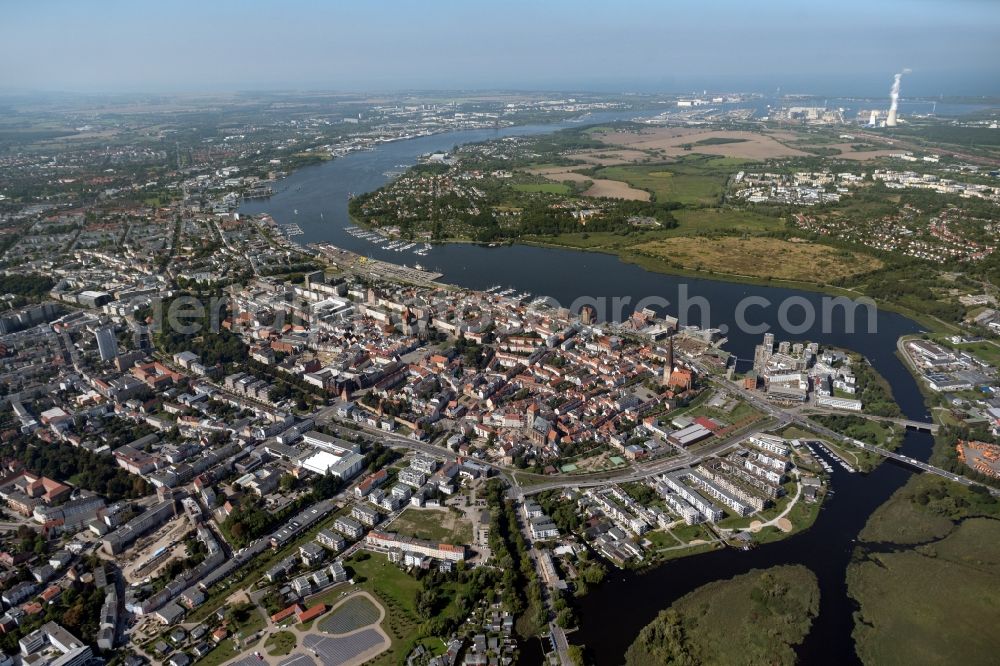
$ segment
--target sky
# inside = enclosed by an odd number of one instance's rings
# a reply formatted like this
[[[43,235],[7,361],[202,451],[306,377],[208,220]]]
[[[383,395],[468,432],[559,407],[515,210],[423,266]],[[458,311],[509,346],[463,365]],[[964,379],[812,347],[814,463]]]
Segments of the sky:
[[[21,0],[2,4],[0,15],[0,91],[143,92],[222,92],[238,90],[320,90],[375,91],[433,89],[591,90],[605,92],[684,92],[704,89],[871,95],[886,93],[894,72],[909,68],[902,95],[1000,95],[1000,0],[767,0],[604,0],[492,1],[287,0],[268,2],[253,0]]]

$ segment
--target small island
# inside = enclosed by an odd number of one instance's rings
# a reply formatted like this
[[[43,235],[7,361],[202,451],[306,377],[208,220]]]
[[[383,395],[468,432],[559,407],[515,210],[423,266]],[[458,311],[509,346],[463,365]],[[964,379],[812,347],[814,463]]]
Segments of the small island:
[[[714,582],[699,588],[679,599],[642,630],[626,653],[626,665],[631,666],[661,666],[665,664],[751,664],[760,663],[787,665],[797,663],[794,647],[805,638],[818,611],[820,593],[815,575],[804,566],[779,566],[764,570],[755,570],[728,580]]]

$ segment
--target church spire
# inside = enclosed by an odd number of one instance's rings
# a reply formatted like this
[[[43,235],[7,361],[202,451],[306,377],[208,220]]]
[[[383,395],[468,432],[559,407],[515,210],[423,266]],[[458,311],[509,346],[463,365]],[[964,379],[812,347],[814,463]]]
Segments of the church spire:
[[[666,364],[663,371],[663,384],[669,384],[671,376],[675,368],[674,347],[672,335],[668,340],[668,350]]]

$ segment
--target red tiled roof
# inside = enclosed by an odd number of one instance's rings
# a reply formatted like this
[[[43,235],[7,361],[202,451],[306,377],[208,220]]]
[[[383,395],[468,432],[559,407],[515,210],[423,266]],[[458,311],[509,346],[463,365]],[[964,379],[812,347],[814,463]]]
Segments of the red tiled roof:
[[[272,615],[270,620],[274,623],[278,623],[291,616],[302,612],[302,608],[298,604],[294,604]]]
[[[300,623],[304,623],[317,617],[326,611],[327,608],[325,604],[319,604],[297,614]]]

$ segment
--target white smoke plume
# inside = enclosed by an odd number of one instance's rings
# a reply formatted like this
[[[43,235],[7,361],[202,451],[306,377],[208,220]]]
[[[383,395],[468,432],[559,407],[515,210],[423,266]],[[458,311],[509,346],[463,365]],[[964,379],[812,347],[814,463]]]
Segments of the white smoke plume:
[[[902,75],[912,72],[909,68],[904,68],[902,72],[894,74],[894,81],[890,93],[891,104],[889,112],[894,116],[896,115]]]

